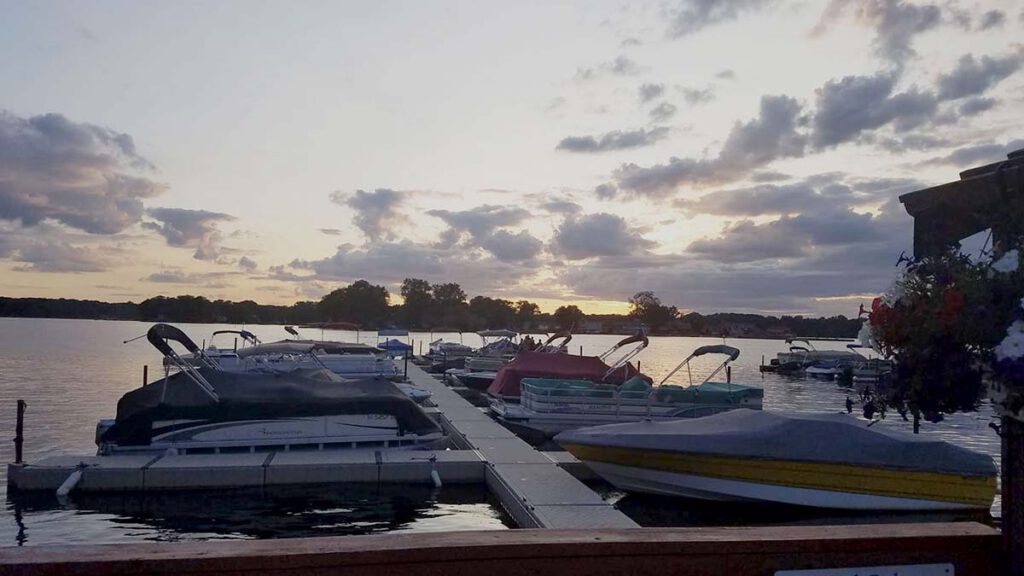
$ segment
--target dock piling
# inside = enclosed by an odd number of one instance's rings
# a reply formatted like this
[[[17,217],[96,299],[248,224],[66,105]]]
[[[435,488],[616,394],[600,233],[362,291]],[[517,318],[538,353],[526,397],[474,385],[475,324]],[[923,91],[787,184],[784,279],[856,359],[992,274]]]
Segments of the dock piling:
[[[15,464],[23,464],[23,444],[24,440],[23,435],[24,418],[26,407],[26,401],[19,399],[17,403],[16,434],[14,439],[15,449]]]
[[[148,365],[144,365],[143,368],[142,385],[145,386],[148,384]]]

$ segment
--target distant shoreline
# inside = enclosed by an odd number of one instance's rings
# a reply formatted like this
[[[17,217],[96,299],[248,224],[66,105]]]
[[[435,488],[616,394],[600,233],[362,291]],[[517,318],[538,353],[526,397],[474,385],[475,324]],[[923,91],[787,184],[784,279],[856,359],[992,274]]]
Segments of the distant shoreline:
[[[113,303],[89,300],[38,298],[18,298],[0,297],[0,317],[47,319],[76,319],[179,323],[183,324],[310,325],[325,323],[346,324],[331,321],[320,316],[316,303],[310,302],[287,306],[263,305],[253,302],[210,301],[202,297],[183,296],[174,298],[156,297],[137,303],[131,302]],[[650,336],[670,336],[783,340],[791,337],[855,339],[862,321],[839,316],[828,318],[806,318],[799,316],[785,316],[779,317],[740,313],[717,313],[706,315],[693,312],[672,321],[669,325],[656,327],[648,332]],[[586,315],[576,327],[576,334],[627,335],[635,333],[638,327],[637,321],[628,315]],[[548,314],[542,314],[528,325],[504,326],[522,332],[549,333],[559,330]],[[460,330],[449,327],[433,330],[428,327],[408,327],[411,332],[456,333]],[[503,326],[473,326],[462,328],[462,334]],[[352,329],[375,331],[379,326],[357,327],[352,323]]]

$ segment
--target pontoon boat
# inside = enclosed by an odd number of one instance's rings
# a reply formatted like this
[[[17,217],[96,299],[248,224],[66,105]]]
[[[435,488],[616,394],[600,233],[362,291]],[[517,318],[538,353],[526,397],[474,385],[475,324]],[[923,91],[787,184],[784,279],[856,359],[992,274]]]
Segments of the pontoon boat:
[[[375,448],[431,448],[444,441],[443,431],[424,411],[384,377],[345,381],[328,370],[299,368],[283,373],[226,372],[204,354],[179,328],[159,323],[148,330],[147,338],[178,370],[157,381],[125,394],[118,403],[116,419],[98,423],[96,439],[100,454],[174,451],[188,453]],[[171,341],[180,343],[195,357],[204,360],[198,367],[184,360],[169,346]]]

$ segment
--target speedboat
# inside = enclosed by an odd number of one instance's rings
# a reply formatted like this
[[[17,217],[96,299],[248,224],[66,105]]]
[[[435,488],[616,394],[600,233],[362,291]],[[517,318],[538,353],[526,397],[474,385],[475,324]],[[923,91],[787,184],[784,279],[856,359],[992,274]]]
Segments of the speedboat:
[[[125,394],[118,402],[116,419],[99,421],[95,437],[100,455],[123,453],[207,453],[370,448],[432,448],[442,445],[446,437],[434,420],[389,380],[379,377],[345,381],[327,369],[297,368],[287,372],[227,372],[206,356],[180,329],[164,324],[155,324],[147,333],[147,338],[177,370],[159,380]],[[169,343],[178,342],[203,363],[197,367],[181,358]]]
[[[620,341],[599,356],[577,356],[549,352],[557,347],[550,346],[550,340],[538,348],[546,351],[524,351],[500,370],[486,391],[489,396],[503,403],[515,403],[519,401],[521,390],[521,381],[525,378],[545,378],[598,381],[610,384],[621,384],[639,374],[638,370],[629,362],[649,344],[647,337],[642,334],[637,334]],[[611,366],[606,362],[623,349],[627,351]],[[552,338],[564,335],[556,334]]]
[[[539,443],[567,430],[604,424],[634,422],[642,420],[661,421],[682,418],[696,418],[738,408],[762,409],[763,388],[711,380],[739,356],[740,350],[723,344],[699,347],[673,370],[656,386],[642,376],[635,376],[620,385],[608,384],[604,382],[576,379],[526,378],[521,381],[522,391],[519,404],[492,401],[491,410],[498,420],[527,439]],[[665,383],[678,371],[688,366],[691,360],[709,354],[723,354],[727,358],[700,383],[684,387]]]
[[[874,427],[847,414],[786,414],[747,410],[734,410],[694,420],[650,421],[585,428],[561,433],[554,439],[604,479],[624,491],[722,501],[755,501],[834,509],[906,511],[990,508],[996,492],[996,467],[990,457],[930,437]]]
[[[461,343],[444,341],[442,338],[429,343],[429,347],[427,357],[432,361],[428,372],[435,373],[443,373],[452,368],[463,368],[465,364],[466,359],[476,354],[476,349]]]

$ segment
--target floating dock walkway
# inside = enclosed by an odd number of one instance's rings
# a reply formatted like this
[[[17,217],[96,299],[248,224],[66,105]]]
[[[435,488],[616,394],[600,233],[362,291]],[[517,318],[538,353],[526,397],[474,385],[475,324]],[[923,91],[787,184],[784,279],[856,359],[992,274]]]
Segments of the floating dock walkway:
[[[75,490],[96,492],[188,490],[332,483],[430,483],[438,481],[451,484],[485,483],[521,528],[627,528],[638,526],[574,477],[592,478],[590,471],[568,453],[540,453],[419,367],[410,364],[408,375],[413,385],[430,390],[436,408],[428,409],[448,433],[453,450],[425,451],[387,451],[353,450],[180,455],[54,456],[33,464],[8,464],[8,484],[12,489],[55,491],[79,470],[81,477],[72,483]]]

